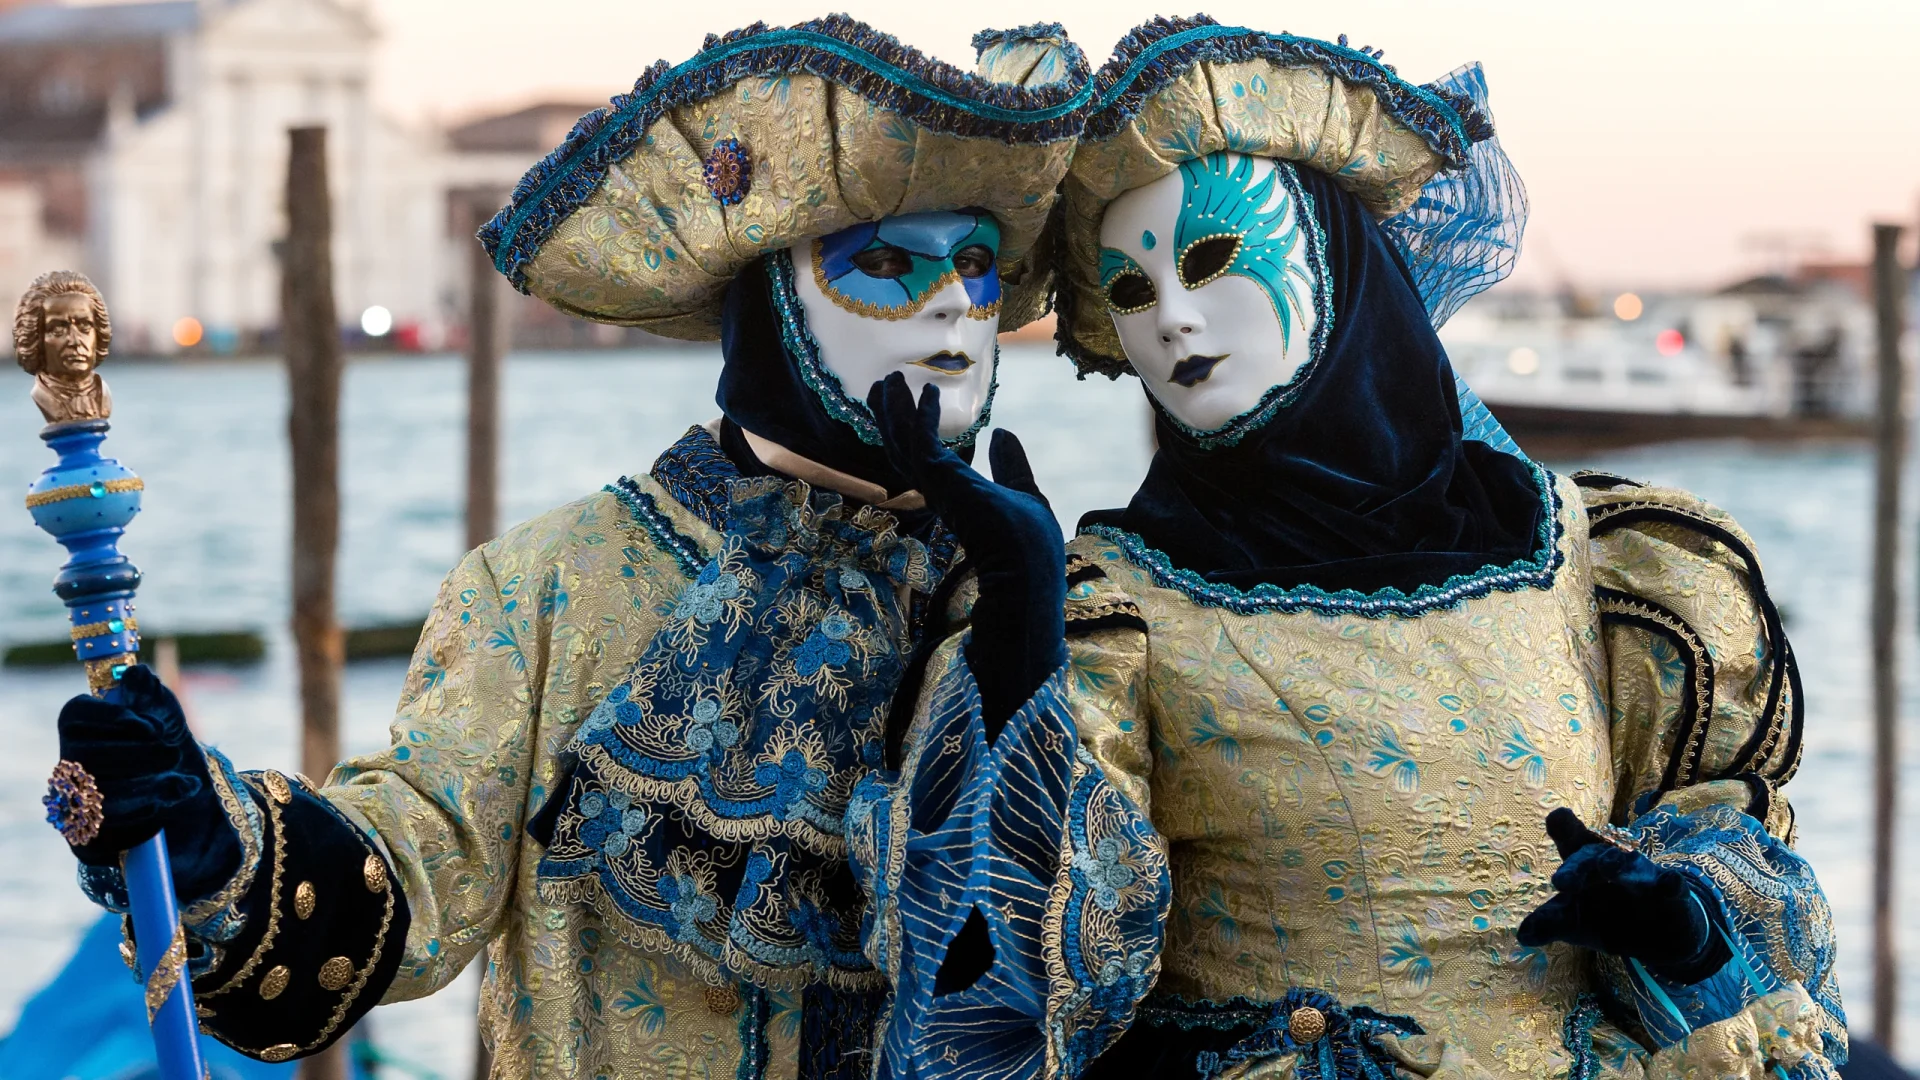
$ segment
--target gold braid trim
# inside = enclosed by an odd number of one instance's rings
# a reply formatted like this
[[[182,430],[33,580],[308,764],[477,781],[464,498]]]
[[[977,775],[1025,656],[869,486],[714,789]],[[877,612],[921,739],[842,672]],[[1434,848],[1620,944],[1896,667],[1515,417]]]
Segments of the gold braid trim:
[[[1711,726],[1713,693],[1709,671],[1711,660],[1703,641],[1684,620],[1652,604],[1632,598],[1600,597],[1599,606],[1602,614],[1621,614],[1646,619],[1673,631],[1691,653],[1695,699],[1694,706],[1696,722],[1685,746],[1679,748],[1683,756],[1675,773],[1675,787],[1685,786],[1692,781]]]
[[[238,835],[242,848],[240,868],[226,886],[207,898],[182,911],[182,921],[200,927],[223,911],[237,905],[252,885],[257,872],[261,854],[261,838],[246,814],[246,796],[234,790],[229,782],[227,769],[203,752],[214,790],[230,824]]]
[[[176,922],[171,941],[152,973],[147,978],[145,985],[145,1002],[150,1026],[161,1008],[180,982],[185,968],[186,948],[184,932],[181,926]]]
[[[845,295],[825,277],[822,256],[822,240],[814,239],[811,259],[813,279],[820,291],[837,306],[861,316],[877,320],[898,321],[917,315],[936,294],[961,278],[955,270],[946,271],[923,289],[919,297],[900,307],[883,307]],[[966,314],[968,318],[984,321],[999,314],[1003,300],[996,300],[986,305],[970,305]]]
[[[200,996],[202,1000],[212,999],[233,990],[243,984],[262,962],[276,940],[279,930],[283,868],[286,844],[280,804],[271,798],[264,798],[273,835],[273,845],[267,927],[260,943],[236,973],[221,986]],[[252,788],[256,782],[242,775],[242,782]]]
[[[137,632],[139,628],[138,620],[129,615],[122,620],[122,630],[118,631],[112,630],[110,622],[96,622],[73,627],[70,630],[71,639],[77,642],[85,638],[104,635],[111,633]]]
[[[641,799],[667,804],[704,830],[713,839],[741,844],[775,837],[787,838],[818,854],[836,859],[845,857],[845,837],[822,829],[813,823],[797,817],[783,822],[770,813],[747,819],[721,818],[704,803],[697,780],[691,777],[669,780],[638,776],[612,758],[601,746],[589,745],[578,750],[581,763],[598,766],[598,779],[607,786]]]
[[[92,483],[60,486],[41,492],[28,494],[25,499],[25,505],[28,510],[58,502],[91,497]],[[144,490],[144,481],[136,476],[99,482],[106,493],[119,493]]]
[[[1116,614],[1140,615],[1139,607],[1132,601],[1124,597],[1112,597],[1089,602],[1068,604],[1065,616],[1067,622],[1088,621]]]

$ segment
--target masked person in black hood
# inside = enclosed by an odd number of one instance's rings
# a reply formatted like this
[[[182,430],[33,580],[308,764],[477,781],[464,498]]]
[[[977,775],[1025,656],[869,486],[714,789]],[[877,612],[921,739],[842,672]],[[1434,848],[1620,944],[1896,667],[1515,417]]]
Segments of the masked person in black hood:
[[[898,1077],[970,1077],[986,1046],[996,1076],[1361,1077],[1831,1076],[1846,1054],[1830,916],[1809,866],[1792,851],[1792,813],[1778,791],[1799,759],[1799,679],[1748,539],[1726,515],[1689,494],[1600,476],[1557,477],[1525,457],[1453,372],[1434,328],[1465,299],[1503,276],[1516,254],[1525,200],[1493,133],[1478,68],[1416,87],[1364,49],[1195,21],[1153,21],[1128,35],[1095,79],[1096,103],[1065,186],[1059,339],[1084,372],[1139,375],[1153,405],[1158,452],[1127,507],[1088,515],[1066,553],[1069,586],[1060,638],[1029,634],[1031,656],[1053,669],[1035,695],[1001,707],[973,639],[935,662],[897,774],[866,781],[850,807],[850,835],[896,980],[882,1067]],[[888,441],[938,508],[939,475],[967,471],[895,394]]]
[[[943,387],[950,409],[940,443],[968,455],[993,393],[996,334],[1041,312],[1048,275],[1033,255],[1080,126],[1089,71],[1057,26],[981,35],[979,76],[934,62],[855,21],[835,17],[780,30],[758,26],[718,39],[681,67],[657,66],[532,170],[481,239],[512,281],[570,313],[723,346],[719,421],[692,429],[643,473],[531,520],[468,554],[446,580],[413,659],[388,750],[342,763],[323,786],[274,772],[242,773],[188,734],[174,697],[141,667],[105,699],[77,698],[60,717],[62,755],[100,788],[105,812],[97,839],[78,849],[84,885],[104,905],[125,910],[116,853],[166,828],[202,1026],[242,1051],[275,1062],[320,1051],[375,1004],[434,993],[486,950],[481,1022],[496,1077],[666,1076],[849,1078],[863,1071],[885,983],[860,948],[865,903],[846,861],[842,818],[856,776],[881,762],[890,703],[965,545],[987,561],[1014,537],[984,504],[961,521],[941,521],[887,457],[866,393],[883,376]],[[1059,585],[1058,531],[1044,539]]]

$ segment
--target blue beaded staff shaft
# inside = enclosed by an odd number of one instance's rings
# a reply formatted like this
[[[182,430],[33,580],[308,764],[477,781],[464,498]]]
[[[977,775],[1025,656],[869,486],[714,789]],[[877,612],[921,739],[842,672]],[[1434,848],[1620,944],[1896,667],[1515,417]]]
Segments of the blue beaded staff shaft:
[[[120,675],[137,660],[139,633],[132,601],[142,575],[117,548],[117,542],[141,505],[142,480],[118,461],[99,452],[110,426],[111,397],[95,370],[111,339],[103,301],[83,276],[59,271],[37,280],[20,303],[15,328],[30,320],[40,328],[40,356],[20,355],[21,364],[36,376],[33,399],[49,422],[39,435],[60,457],[31,485],[25,502],[36,523],[70,552],[54,581],[54,591],[68,606],[74,649],[85,667],[90,691],[103,697],[113,692]],[[150,1024],[161,1080],[203,1080],[206,1070],[201,1056],[182,931],[163,832],[125,853],[122,860]],[[85,843],[99,826],[99,793],[82,768],[62,761],[50,789],[49,815],[73,843]]]

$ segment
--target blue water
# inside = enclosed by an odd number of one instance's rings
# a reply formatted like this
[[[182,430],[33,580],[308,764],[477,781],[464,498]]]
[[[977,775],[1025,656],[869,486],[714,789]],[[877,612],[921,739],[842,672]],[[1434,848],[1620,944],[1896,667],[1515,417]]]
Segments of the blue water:
[[[189,669],[182,689],[197,730],[245,767],[295,768],[294,683],[285,634],[290,508],[283,377],[275,364],[205,363],[109,367],[117,411],[108,447],[147,480],[146,506],[122,546],[147,573],[138,602],[142,625],[162,630],[256,628],[270,635],[269,660],[253,669]],[[1754,535],[1804,669],[1808,706],[1805,765],[1788,792],[1800,814],[1802,849],[1818,867],[1840,924],[1842,981],[1863,1025],[1867,998],[1868,714],[1865,629],[1870,465],[1864,446],[1774,447],[1709,442],[1606,454],[1578,463],[1688,487],[1733,511]],[[439,579],[461,554],[464,383],[459,360],[443,358],[357,361],[349,367],[343,402],[343,531],[338,589],[342,620],[351,625],[418,617],[432,602]],[[688,350],[514,356],[506,368],[503,521],[518,521],[638,471],[690,425],[710,419],[717,354]],[[0,1032],[11,1028],[23,1000],[52,977],[95,915],[76,890],[64,842],[42,822],[38,796],[57,751],[53,722],[61,702],[81,689],[78,670],[0,672],[0,957]],[[1148,462],[1148,419],[1135,382],[1077,381],[1049,347],[1007,347],[996,420],[1026,441],[1041,485],[1069,526],[1085,510],[1123,503]],[[0,509],[0,643],[64,637],[64,612],[47,588],[63,553],[18,510]],[[466,978],[434,999],[376,1010],[369,1023],[382,1050],[446,1080],[468,1076],[474,987]],[[343,737],[349,754],[381,748],[405,667],[395,660],[349,667]],[[0,479],[21,489],[50,462],[21,378],[0,396]],[[1920,961],[1903,978],[1905,1045],[1920,1039]],[[1920,838],[1910,829],[1901,852],[1904,896],[1920,896]],[[1920,768],[1907,765],[1907,791],[1920,786]],[[1920,698],[1909,684],[1908,716],[1920,714]],[[1904,657],[1920,656],[1909,633]]]

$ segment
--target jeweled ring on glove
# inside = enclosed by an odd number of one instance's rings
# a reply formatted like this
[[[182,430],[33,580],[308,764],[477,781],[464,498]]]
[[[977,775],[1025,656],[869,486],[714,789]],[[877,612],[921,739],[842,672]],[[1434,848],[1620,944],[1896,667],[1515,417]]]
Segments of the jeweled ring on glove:
[[[1591,830],[1601,841],[1620,850],[1631,852],[1639,852],[1639,841],[1631,832],[1608,823],[1603,823]]]
[[[49,779],[47,793],[42,799],[47,821],[59,830],[72,847],[88,844],[98,835],[103,819],[103,798],[94,780],[80,764],[69,760],[60,760]]]

